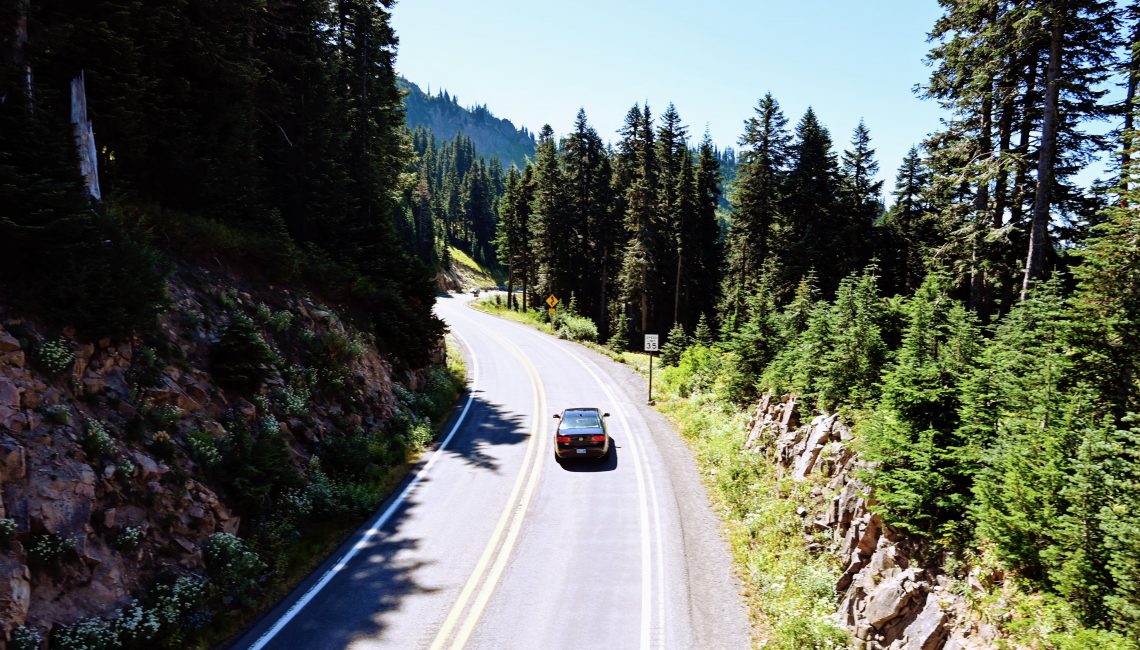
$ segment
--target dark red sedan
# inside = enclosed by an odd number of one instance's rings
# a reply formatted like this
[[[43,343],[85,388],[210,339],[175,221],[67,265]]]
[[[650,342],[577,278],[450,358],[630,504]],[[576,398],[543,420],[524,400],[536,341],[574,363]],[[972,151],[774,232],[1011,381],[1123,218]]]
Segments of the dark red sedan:
[[[605,419],[610,414],[600,412],[598,408],[586,407],[567,408],[561,413],[553,416],[560,421],[555,434],[555,456],[558,461],[573,458],[603,458],[610,453],[610,441],[605,424]]]

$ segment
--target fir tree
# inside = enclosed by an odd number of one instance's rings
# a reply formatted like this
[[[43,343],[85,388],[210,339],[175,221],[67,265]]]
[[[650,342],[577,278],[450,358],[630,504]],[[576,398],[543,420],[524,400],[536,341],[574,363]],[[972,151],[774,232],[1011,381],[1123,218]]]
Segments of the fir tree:
[[[734,320],[740,317],[747,297],[755,292],[760,268],[772,252],[776,225],[780,218],[781,203],[785,194],[785,175],[790,162],[790,137],[786,130],[788,123],[776,101],[769,92],[758,102],[754,116],[745,121],[745,131],[740,140],[742,148],[735,188],[730,198],[734,213],[728,236],[728,254],[729,264],[722,293],[725,301],[724,315]]]
[[[782,205],[783,217],[780,223],[782,243],[776,252],[787,266],[778,283],[782,291],[789,291],[792,283],[813,268],[816,272],[822,294],[828,296],[833,294],[841,278],[855,270],[849,263],[851,252],[846,247],[847,224],[838,209],[839,174],[829,132],[818,120],[813,110],[809,108],[797,125],[792,153],[792,164],[788,174],[786,194]]]

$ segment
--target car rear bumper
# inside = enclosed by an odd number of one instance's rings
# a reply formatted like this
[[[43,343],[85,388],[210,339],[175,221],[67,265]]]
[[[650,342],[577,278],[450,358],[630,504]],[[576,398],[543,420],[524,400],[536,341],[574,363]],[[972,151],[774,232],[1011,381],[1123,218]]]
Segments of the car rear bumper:
[[[555,443],[555,455],[560,459],[585,458],[590,458],[594,459],[606,456],[609,450],[609,440],[589,446],[581,445],[577,445],[573,443]]]

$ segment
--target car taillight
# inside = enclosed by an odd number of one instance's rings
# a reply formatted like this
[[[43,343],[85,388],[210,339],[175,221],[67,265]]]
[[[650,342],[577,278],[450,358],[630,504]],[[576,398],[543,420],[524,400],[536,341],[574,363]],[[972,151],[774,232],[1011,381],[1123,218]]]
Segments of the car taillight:
[[[572,439],[568,436],[556,436],[556,442],[561,443],[570,443]]]
[[[596,442],[604,442],[606,437],[604,436],[606,435],[593,435],[595,436],[591,436],[591,441]]]

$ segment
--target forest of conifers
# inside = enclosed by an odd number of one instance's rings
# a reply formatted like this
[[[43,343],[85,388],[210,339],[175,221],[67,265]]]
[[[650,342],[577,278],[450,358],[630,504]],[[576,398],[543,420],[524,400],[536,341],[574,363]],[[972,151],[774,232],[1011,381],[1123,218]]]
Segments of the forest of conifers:
[[[625,348],[645,333],[667,333],[668,363],[690,368],[693,386],[742,405],[764,390],[795,391],[818,408],[841,411],[856,422],[861,451],[874,468],[867,476],[885,520],[941,552],[995,564],[1063,603],[1088,626],[1140,637],[1140,189],[1134,150],[1140,6],[1133,2],[1057,0],[942,0],[943,16],[931,27],[930,74],[920,92],[944,109],[944,124],[909,151],[884,202],[870,129],[862,124],[840,145],[810,109],[792,125],[773,94],[763,95],[745,124],[735,156],[691,135],[674,107],[632,106],[612,145],[590,127],[584,111],[564,137],[542,128],[534,157],[522,170],[479,158],[468,138],[405,129],[394,69],[396,42],[384,1],[199,2],[23,0],[0,8],[0,228],[4,298],[51,322],[74,325],[91,336],[144,331],[163,307],[168,254],[227,256],[275,280],[306,283],[349,307],[403,363],[421,365],[443,329],[431,314],[431,274],[457,246],[523,288],[517,308],[535,309],[552,292],[595,324],[600,339]],[[83,70],[106,199],[89,202],[79,177],[69,119],[67,84]],[[1111,161],[1112,180],[1090,190],[1078,176],[1102,155]]]

